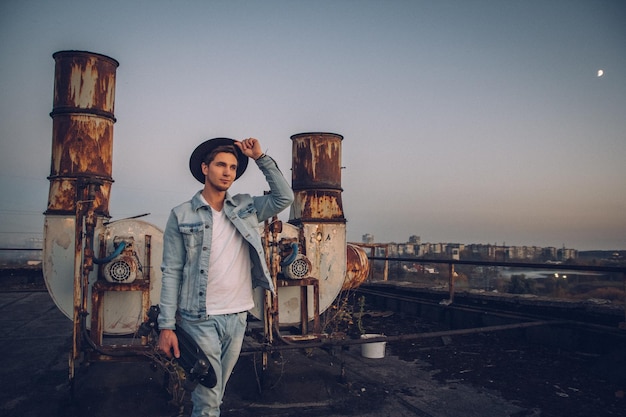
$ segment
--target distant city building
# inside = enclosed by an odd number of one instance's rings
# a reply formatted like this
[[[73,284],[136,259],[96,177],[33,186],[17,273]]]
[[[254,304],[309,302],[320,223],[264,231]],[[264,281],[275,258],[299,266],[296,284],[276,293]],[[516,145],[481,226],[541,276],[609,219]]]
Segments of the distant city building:
[[[563,248],[558,250],[557,252],[557,256],[558,260],[563,261],[565,261],[569,259],[576,259],[578,254],[576,250],[574,249],[570,249],[563,247]]]
[[[415,235],[411,235],[409,238],[409,239],[408,243],[415,244],[421,244],[421,240],[420,236]]]
[[[464,245],[458,244],[447,244],[445,248],[446,253],[451,259],[456,260],[460,260],[460,256],[461,252],[464,248]]]
[[[366,234],[362,236],[363,244],[374,245],[379,256],[398,257],[440,257],[444,257],[455,260],[466,259],[475,259],[505,261],[545,262],[550,261],[562,262],[578,258],[578,251],[574,249],[564,248],[529,246],[511,246],[492,244],[476,244],[442,243],[421,243],[421,236],[411,235],[407,243],[374,243],[374,235]],[[387,255],[382,255],[383,251]]]
[[[366,234],[362,235],[362,241],[363,243],[372,244],[374,243],[374,235],[367,233],[369,234]]]
[[[387,244],[389,256],[392,257],[399,257],[404,256],[411,257],[415,257],[420,255],[420,244],[404,243],[400,244],[394,243]]]

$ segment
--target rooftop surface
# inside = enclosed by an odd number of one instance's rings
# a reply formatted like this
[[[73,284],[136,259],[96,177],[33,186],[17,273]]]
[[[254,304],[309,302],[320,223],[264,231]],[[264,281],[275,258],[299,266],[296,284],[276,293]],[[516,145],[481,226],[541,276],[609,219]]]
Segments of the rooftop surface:
[[[515,400],[507,400],[498,391],[475,386],[461,376],[469,367],[459,373],[457,378],[436,378],[440,370],[421,360],[400,359],[389,346],[385,358],[373,359],[361,357],[361,346],[354,345],[329,352],[321,349],[283,351],[271,357],[269,370],[263,374],[260,369],[260,354],[248,354],[241,357],[228,386],[222,413],[224,417],[273,416],[360,416],[501,417],[548,416],[557,415]],[[77,368],[73,390],[68,382],[68,357],[71,345],[72,323],[57,308],[47,292],[0,292],[0,324],[2,331],[0,347],[0,415],[10,417],[61,416],[118,417],[167,417],[177,415],[179,410],[171,405],[163,383],[163,373],[148,361],[132,362],[98,362]],[[564,386],[555,388],[553,382],[547,382],[543,389],[553,396],[555,402],[571,400],[581,388]],[[601,410],[596,415],[615,415],[612,408]],[[616,398],[616,406],[624,406],[624,401]],[[607,387],[613,397],[615,390],[612,385]]]

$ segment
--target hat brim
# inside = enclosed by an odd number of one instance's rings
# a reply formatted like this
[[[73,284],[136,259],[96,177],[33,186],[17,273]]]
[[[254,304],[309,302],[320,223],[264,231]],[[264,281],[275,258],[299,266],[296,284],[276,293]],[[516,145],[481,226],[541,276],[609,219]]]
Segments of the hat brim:
[[[218,146],[233,145],[237,154],[238,165],[235,179],[238,179],[245,171],[247,167],[249,158],[234,144],[235,140],[228,138],[214,138],[206,141],[197,146],[191,155],[189,162],[189,167],[192,174],[197,180],[203,184],[205,183],[205,177],[202,171],[202,163],[207,155],[209,153]]]

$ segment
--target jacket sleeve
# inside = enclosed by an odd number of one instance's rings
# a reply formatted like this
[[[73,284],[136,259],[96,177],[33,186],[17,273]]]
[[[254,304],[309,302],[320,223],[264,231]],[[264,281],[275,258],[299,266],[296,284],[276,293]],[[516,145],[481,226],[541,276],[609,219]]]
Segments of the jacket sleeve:
[[[163,256],[161,268],[162,272],[162,285],[160,299],[160,312],[158,318],[158,324],[160,329],[175,329],[176,319],[176,315],[183,272],[184,264],[186,257],[183,239],[178,227],[178,220],[174,211],[171,211],[163,236]]]
[[[282,174],[275,161],[267,155],[256,160],[256,163],[263,173],[270,188],[270,193],[266,195],[254,197],[254,204],[257,211],[257,218],[260,223],[279,213],[291,205],[294,199],[294,194],[289,184]]]

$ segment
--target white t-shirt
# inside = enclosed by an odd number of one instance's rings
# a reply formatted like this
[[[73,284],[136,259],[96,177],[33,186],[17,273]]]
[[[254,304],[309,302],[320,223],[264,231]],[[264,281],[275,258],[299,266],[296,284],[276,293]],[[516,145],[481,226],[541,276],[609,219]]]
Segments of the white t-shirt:
[[[249,253],[249,245],[222,211],[211,209],[213,217],[213,227],[206,296],[206,310],[208,315],[228,314],[246,311],[254,307],[253,293],[251,279],[251,268],[252,264]]]

